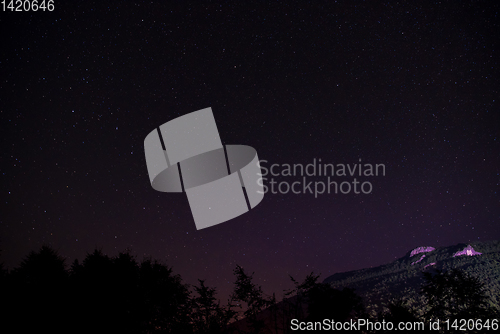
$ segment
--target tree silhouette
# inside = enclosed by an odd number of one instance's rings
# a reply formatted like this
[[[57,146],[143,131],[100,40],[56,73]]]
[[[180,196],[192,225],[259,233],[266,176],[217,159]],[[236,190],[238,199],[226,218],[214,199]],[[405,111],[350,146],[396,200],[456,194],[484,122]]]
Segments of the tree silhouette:
[[[448,272],[438,271],[434,274],[426,272],[423,274],[426,282],[422,288],[422,293],[427,300],[428,310],[426,314],[426,318],[443,319],[485,319],[492,316],[495,312],[489,305],[484,285],[478,278],[474,277],[459,269],[454,269]]]
[[[400,299],[390,303],[387,307],[388,311],[379,314],[378,319],[380,321],[384,320],[396,324],[402,322],[415,322],[420,320],[416,314],[406,304],[402,299]]]
[[[75,306],[75,310],[78,315],[76,322],[81,330],[81,332],[90,331],[94,328],[98,328],[104,331],[111,331],[116,326],[121,330],[123,325],[116,320],[119,295],[115,289],[117,283],[114,275],[112,259],[101,251],[96,249],[93,253],[87,254],[81,265],[74,263],[71,269],[72,274],[71,279],[73,284],[74,294],[74,299],[78,301]]]
[[[294,285],[294,288],[286,292],[284,296],[292,297],[286,301],[286,310],[289,311],[287,315],[287,321],[291,320],[291,318],[302,319],[305,317],[304,311],[305,299],[310,289],[317,286],[319,277],[321,275],[316,275],[312,272],[301,282],[299,282],[290,275],[289,276]]]
[[[26,258],[22,260],[20,266],[12,271],[6,280],[8,287],[5,292],[6,305],[8,304],[5,327],[8,323],[25,332],[37,331],[41,328],[45,328],[52,332],[63,332],[70,319],[70,314],[66,305],[69,303],[67,292],[68,282],[68,276],[65,269],[64,260],[58,253],[49,247],[43,245],[39,251],[31,251]]]
[[[98,249],[87,255],[81,264],[75,259],[69,271],[65,270],[64,261],[55,251],[48,247],[43,247],[37,252],[31,252],[22,262],[20,266],[7,275],[3,286],[4,302],[8,307],[4,326],[15,326],[17,332],[86,333],[150,333],[154,332],[171,333],[192,333],[190,293],[187,285],[183,284],[180,276],[172,274],[172,269],[156,261],[146,260],[139,264],[127,251],[111,258]]]
[[[308,298],[308,315],[307,319],[310,321],[321,321],[324,319],[335,319],[335,321],[344,321],[365,315],[365,311],[363,303],[360,297],[351,289],[345,288],[342,290],[333,289],[330,284],[322,283],[318,283],[309,290],[307,294]]]
[[[259,333],[265,326],[264,320],[258,318],[257,315],[264,309],[274,304],[272,298],[265,298],[261,287],[253,283],[253,272],[251,275],[247,274],[241,266],[238,265],[234,270],[234,274],[236,277],[235,288],[231,298],[232,302],[237,302],[241,309],[243,307],[242,302],[246,304],[246,309],[244,312],[245,317],[247,318],[254,333]]]
[[[143,298],[143,305],[145,312],[145,324],[146,332],[151,332],[156,331],[170,333],[192,333],[192,328],[190,318],[190,294],[188,286],[183,283],[181,277],[173,274],[172,269],[156,261],[150,259],[142,262],[140,268],[140,286]]]
[[[192,299],[192,314],[191,316],[195,333],[212,334],[226,333],[228,330],[227,326],[231,319],[235,318],[236,312],[229,306],[225,308],[220,305],[220,301],[216,302],[215,294],[216,292],[215,288],[211,288],[205,285],[205,281],[199,279],[199,286],[193,286],[197,296]]]
[[[319,275],[309,274],[301,283],[290,277],[295,287],[285,294],[288,298],[279,305],[274,297],[265,296],[261,287],[253,283],[253,274],[247,274],[240,265],[234,269],[235,285],[228,305],[224,308],[216,298],[216,289],[207,286],[203,280],[193,287],[193,297],[188,285],[169,267],[157,261],[146,259],[139,263],[128,251],[111,257],[98,250],[89,253],[81,263],[76,259],[66,271],[65,260],[49,247],[43,246],[37,251],[30,252],[17,268],[9,272],[0,267],[1,291],[5,308],[3,326],[18,332],[85,333],[174,333],[221,334],[248,328],[250,333],[287,333],[291,331],[290,320],[294,318],[304,321],[320,321],[330,319],[340,322],[358,318],[368,318],[360,297],[351,289],[336,290],[330,284],[318,283]],[[425,283],[421,288],[425,316],[421,319],[401,300],[388,304],[388,312],[378,315],[379,319],[394,322],[440,319],[498,319],[498,310],[492,306],[481,279],[460,270],[446,271],[424,272]],[[239,308],[246,319],[241,326],[229,324],[236,316],[235,307]]]
[[[53,286],[62,284],[67,278],[67,273],[65,269],[64,259],[53,249],[47,246],[42,246],[38,252],[31,251],[25,259],[21,262],[20,267],[14,270],[14,275],[25,284],[31,286]]]
[[[0,264],[0,282],[4,282],[4,278],[5,279],[7,275],[7,271],[4,267],[4,263],[2,261]],[[0,248],[0,257],[2,252],[2,251]]]
[[[366,317],[364,306],[360,297],[354,293],[354,290],[350,289],[337,290],[327,283],[319,283],[318,280],[320,276],[310,272],[301,283],[290,276],[295,287],[284,294],[291,297],[285,301],[285,313],[284,318],[287,325],[283,327],[285,333],[293,333],[290,324],[291,319],[297,319],[301,321],[322,321],[325,319],[333,319],[336,321],[345,321],[352,318]],[[303,312],[306,308],[307,312]]]

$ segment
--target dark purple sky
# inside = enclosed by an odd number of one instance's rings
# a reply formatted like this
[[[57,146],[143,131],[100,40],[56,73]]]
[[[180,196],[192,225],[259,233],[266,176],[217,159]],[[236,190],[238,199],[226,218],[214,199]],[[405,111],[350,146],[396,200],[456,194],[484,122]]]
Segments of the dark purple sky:
[[[499,209],[499,36],[499,5],[494,2],[441,2],[431,5],[336,2],[248,4],[171,5],[160,2],[89,1],[67,4],[56,1],[54,12],[1,13],[2,36],[0,84],[2,133],[0,260],[12,270],[28,252],[48,243],[71,262],[98,247],[111,256],[128,248],[141,260],[146,255],[166,262],[190,284],[200,278],[218,289],[225,300],[234,282],[232,271],[237,264],[254,273],[256,281],[268,294],[290,288],[289,274],[300,280],[313,270],[325,278],[333,273],[386,264],[418,246],[445,246],[457,243],[500,238]],[[144,138],[152,130],[171,119],[211,106],[223,144],[251,145],[266,164],[309,164],[316,158],[327,164],[385,163],[386,176],[357,178],[373,184],[372,194],[268,194],[254,210],[227,222],[197,232],[185,194],[155,192],[150,186],[143,149]],[[297,181],[301,178],[277,177],[275,181]],[[349,176],[336,181],[353,181]]]

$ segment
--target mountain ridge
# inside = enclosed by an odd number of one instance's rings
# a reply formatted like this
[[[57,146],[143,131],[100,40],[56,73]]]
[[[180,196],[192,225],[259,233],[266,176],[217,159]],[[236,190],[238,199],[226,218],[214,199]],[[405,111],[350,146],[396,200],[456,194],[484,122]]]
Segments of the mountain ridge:
[[[455,245],[435,248],[431,246],[421,246],[408,251],[404,256],[390,263],[371,268],[367,268],[334,274],[324,279],[322,283],[327,283],[336,289],[351,288],[364,299],[365,304],[375,312],[379,311],[392,301],[397,300],[402,300],[415,307],[421,302],[420,289],[424,281],[422,271],[446,271],[457,268],[462,270],[481,279],[484,283],[487,294],[492,304],[498,306],[500,301],[500,240],[493,240],[485,242],[460,243]]]
[[[486,242],[460,243],[455,245],[442,247],[422,246],[410,250],[401,257],[392,262],[375,267],[333,274],[323,280],[323,284],[329,284],[334,288],[340,290],[347,288],[352,289],[361,298],[369,319],[377,319],[388,311],[388,306],[392,303],[405,306],[416,316],[423,320],[427,302],[421,293],[421,287],[426,283],[423,272],[448,271],[454,269],[461,269],[474,276],[478,277],[484,283],[490,305],[499,310],[500,290],[500,239]],[[275,306],[264,309],[257,315],[257,319],[263,322],[267,329],[266,333],[291,333],[289,325],[293,318],[307,319],[308,311],[307,293],[303,292],[279,301]],[[231,324],[231,328],[244,332],[251,329],[251,321],[247,318],[243,318]],[[457,255],[460,251],[464,255]]]

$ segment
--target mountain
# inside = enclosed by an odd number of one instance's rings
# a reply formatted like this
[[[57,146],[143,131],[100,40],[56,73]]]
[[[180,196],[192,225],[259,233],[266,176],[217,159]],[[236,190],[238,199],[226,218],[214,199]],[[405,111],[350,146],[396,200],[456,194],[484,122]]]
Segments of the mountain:
[[[457,268],[477,277],[485,284],[487,294],[490,298],[490,302],[498,307],[500,300],[500,240],[485,242],[476,242],[468,244],[459,244],[452,246],[435,248],[428,245],[418,247],[409,251],[402,257],[391,263],[376,267],[335,274],[326,278],[322,283],[327,283],[336,289],[353,288],[357,294],[362,297],[370,314],[374,314],[382,310],[390,301],[403,300],[412,308],[418,310],[422,302],[420,290],[424,280],[422,272],[427,271],[433,272],[439,270],[446,271]]]
[[[449,271],[453,269],[458,269],[479,279],[484,285],[486,294],[489,298],[490,306],[498,310],[500,299],[500,241],[489,241],[443,247],[434,247],[430,245],[420,246],[410,250],[402,257],[390,263],[373,268],[369,268],[335,274],[326,278],[321,284],[310,282],[309,289],[313,286],[328,297],[324,299],[316,293],[311,295],[306,283],[307,277],[302,284],[302,291],[284,299],[275,305],[259,312],[255,319],[262,321],[264,329],[258,333],[291,333],[295,332],[290,325],[292,319],[298,319],[305,322],[311,314],[309,309],[311,298],[319,305],[332,317],[342,316],[340,310],[347,309],[355,310],[351,307],[356,297],[344,298],[351,293],[343,288],[352,289],[362,300],[368,314],[364,313],[351,313],[348,317],[376,320],[387,310],[390,303],[398,305],[401,300],[416,318],[405,319],[409,321],[425,319],[424,310],[428,309],[428,304],[420,292],[422,287],[426,282],[423,276],[425,272],[433,274],[439,271]],[[244,318],[231,324],[230,328],[238,332],[252,332],[250,319]],[[325,286],[331,285],[333,291],[328,290]],[[396,312],[391,316],[399,316]]]

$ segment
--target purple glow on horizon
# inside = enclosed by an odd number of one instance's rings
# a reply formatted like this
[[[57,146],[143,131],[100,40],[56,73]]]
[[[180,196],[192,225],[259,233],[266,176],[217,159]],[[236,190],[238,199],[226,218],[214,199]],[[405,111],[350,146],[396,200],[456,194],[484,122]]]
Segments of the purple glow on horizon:
[[[430,252],[435,250],[435,248],[433,247],[418,247],[411,252],[410,257],[412,257],[417,254],[425,252]]]
[[[483,253],[476,252],[469,244],[464,250],[456,252],[453,256],[453,257],[465,255],[469,256],[480,255]]]

